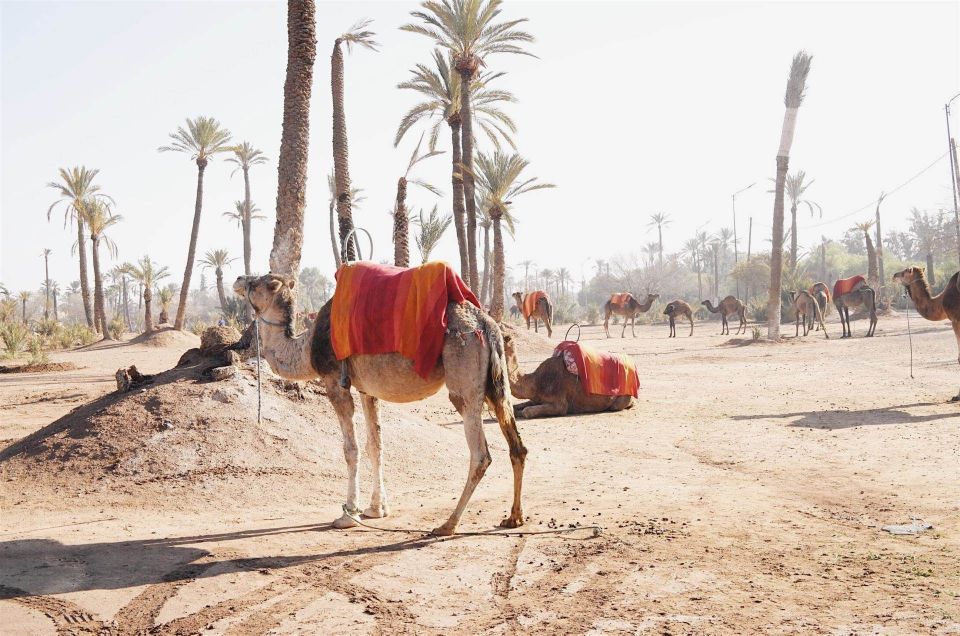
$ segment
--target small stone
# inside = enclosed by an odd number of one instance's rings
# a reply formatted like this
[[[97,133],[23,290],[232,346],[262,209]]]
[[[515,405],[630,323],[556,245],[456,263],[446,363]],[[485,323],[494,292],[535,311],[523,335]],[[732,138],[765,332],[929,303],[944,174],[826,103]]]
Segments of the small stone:
[[[236,374],[236,367],[232,366],[223,366],[221,367],[217,367],[210,370],[210,376],[213,381],[222,381],[235,376]]]

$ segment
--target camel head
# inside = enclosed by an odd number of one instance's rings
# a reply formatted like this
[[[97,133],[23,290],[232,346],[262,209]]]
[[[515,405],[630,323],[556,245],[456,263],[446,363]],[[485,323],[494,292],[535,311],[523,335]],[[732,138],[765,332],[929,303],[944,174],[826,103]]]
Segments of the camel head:
[[[893,275],[893,281],[908,286],[914,282],[925,280],[925,268],[921,267],[910,267]]]
[[[652,294],[648,293],[647,296],[647,302],[651,304],[658,299],[659,299],[660,295],[658,294]]]
[[[503,334],[504,346],[504,352],[507,360],[516,363],[516,357],[515,344],[511,335]]]
[[[518,305],[522,304],[523,298],[523,294],[520,292],[516,292],[512,293],[512,295],[513,299],[514,298]]]
[[[673,315],[675,311],[675,307],[673,303],[669,303],[665,308],[663,314],[666,315]]]
[[[274,322],[279,322],[288,327],[288,331],[292,331],[293,303],[293,296],[292,291],[295,285],[294,279],[271,274],[260,276],[239,276],[234,283],[233,289],[236,294],[249,302],[256,314]]]

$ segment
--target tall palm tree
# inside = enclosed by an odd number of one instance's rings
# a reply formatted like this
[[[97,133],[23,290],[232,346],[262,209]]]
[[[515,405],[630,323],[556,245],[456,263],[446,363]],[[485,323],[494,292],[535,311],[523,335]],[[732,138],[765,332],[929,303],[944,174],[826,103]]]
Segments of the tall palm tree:
[[[58,304],[58,297],[60,293],[60,289],[59,284],[55,281],[50,281],[47,287],[48,287],[53,304],[54,321],[59,323]]]
[[[394,142],[395,147],[413,126],[422,121],[433,122],[430,129],[429,148],[435,149],[441,123],[445,122],[451,131],[453,207],[453,215],[459,250],[461,276],[469,278],[469,260],[466,238],[464,188],[461,165],[462,155],[460,76],[454,69],[453,55],[434,48],[433,55],[435,69],[419,63],[411,72],[411,79],[401,83],[396,87],[418,92],[427,99],[415,105],[405,114],[398,128]],[[504,74],[488,72],[478,75],[471,88],[472,112],[475,124],[486,133],[496,149],[500,149],[500,138],[515,148],[512,136],[516,131],[515,123],[500,107],[500,103],[515,102],[516,98],[509,91],[488,89],[488,83]]]
[[[394,254],[394,265],[401,267],[409,267],[409,216],[406,206],[406,196],[408,184],[413,184],[423,188],[437,196],[442,196],[442,192],[434,186],[421,179],[410,178],[410,173],[417,164],[429,158],[443,153],[443,151],[431,150],[421,156],[420,150],[423,139],[422,135],[413,151],[404,174],[398,180],[396,200],[393,212],[394,223],[393,230]]]
[[[878,290],[878,294],[882,295],[883,285],[886,281],[884,272],[883,253],[883,244],[881,236],[880,211],[880,206],[887,195],[881,191],[876,204],[875,218],[876,230],[876,244],[878,267],[878,271],[880,286]]]
[[[225,316],[227,313],[227,302],[223,282],[223,269],[237,259],[229,257],[228,250],[222,249],[216,250],[209,250],[200,261],[201,266],[205,269],[209,268],[214,270],[216,278],[216,283],[221,309]]]
[[[249,142],[245,141],[231,149],[233,155],[225,160],[237,166],[231,174],[231,178],[237,170],[241,170],[244,178],[244,198],[242,207],[238,206],[237,212],[240,217],[239,221],[243,234],[243,251],[244,275],[251,275],[251,222],[254,217],[255,208],[251,198],[249,173],[250,167],[267,163],[267,159],[260,150],[255,148]]]
[[[300,267],[303,236],[303,218],[308,164],[310,104],[316,48],[315,0],[287,0],[287,25],[288,43],[280,150],[278,160],[278,187],[275,229],[269,263],[272,272],[295,277]]]
[[[128,264],[132,275],[142,286],[143,290],[142,296],[144,305],[144,332],[149,333],[154,330],[152,314],[152,306],[153,290],[158,281],[170,275],[167,266],[159,267],[151,261],[150,257],[146,255],[140,259],[136,265]]]
[[[89,230],[92,247],[92,260],[94,272],[94,308],[95,320],[99,325],[105,340],[112,340],[106,317],[103,278],[101,271],[99,255],[99,248],[102,241],[110,254],[115,257],[117,251],[116,244],[105,233],[108,229],[122,220],[121,215],[114,215],[108,203],[100,199],[91,199],[84,204],[84,220]]]
[[[663,246],[662,231],[663,227],[668,225],[672,222],[669,218],[669,215],[663,212],[658,212],[650,216],[650,221],[647,226],[657,226],[658,234],[658,260],[659,266],[662,270],[663,264]]]
[[[100,171],[82,166],[68,169],[59,168],[60,182],[48,182],[48,186],[58,191],[60,198],[49,207],[47,214],[49,220],[54,208],[63,204],[65,225],[70,222],[75,222],[77,226],[77,251],[80,263],[80,288],[87,326],[95,328],[90,295],[87,268],[86,241],[82,209],[85,201],[92,198],[110,198],[100,192],[100,187],[92,182]]]
[[[424,263],[428,262],[431,254],[445,232],[449,227],[453,220],[452,215],[444,215],[442,216],[438,214],[438,206],[434,205],[428,217],[424,217],[424,213],[422,209],[419,212],[419,219],[417,223],[419,227],[419,232],[415,237],[415,241],[421,256],[421,262]]]
[[[232,134],[215,119],[201,116],[194,119],[186,119],[186,127],[178,127],[177,131],[169,135],[172,141],[171,145],[158,148],[159,152],[178,152],[186,154],[196,163],[198,170],[194,217],[177,314],[174,325],[175,329],[182,330],[185,322],[185,315],[196,251],[202,207],[204,173],[209,161],[215,154],[229,152],[234,148],[230,144]]]
[[[31,296],[31,292],[25,290],[20,292],[19,291],[18,299],[20,300],[22,308],[22,320],[23,324],[27,324],[27,318],[26,309],[27,303]]]
[[[336,214],[337,194],[334,172],[328,174],[327,180],[329,191],[329,214],[330,236],[336,267],[339,268],[342,262],[339,234],[337,228]],[[351,187],[350,196],[351,206],[351,210],[360,208],[360,204],[367,199],[362,193],[364,189],[357,187]],[[351,242],[356,246],[356,236]]]
[[[784,99],[785,112],[776,162],[777,168],[775,186],[771,258],[771,280],[768,305],[768,339],[777,340],[779,336],[781,297],[781,281],[783,270],[783,242],[784,198],[790,151],[792,146],[798,110],[805,96],[806,82],[810,70],[812,57],[802,50],[793,57]]]
[[[863,232],[868,260],[868,273],[867,278],[871,286],[877,286],[879,282],[877,254],[874,244],[870,235],[870,231],[875,224],[874,219],[860,223],[856,223],[853,229]]]
[[[702,284],[702,272],[700,254],[700,249],[701,243],[699,237],[695,236],[684,243],[682,253],[689,258],[697,274],[698,284],[698,297],[703,299]]]
[[[520,46],[534,41],[532,35],[516,28],[524,19],[496,23],[501,10],[502,0],[427,0],[421,3],[421,10],[410,13],[423,24],[407,24],[399,27],[403,30],[427,36],[452,55],[453,68],[461,77],[460,108],[463,173],[470,286],[476,290],[479,283],[477,257],[477,222],[473,149],[474,145],[472,89],[474,80],[490,55],[501,53],[533,55]],[[493,302],[502,305],[503,301],[495,298]]]
[[[517,197],[536,190],[556,187],[548,183],[537,183],[537,177],[521,178],[522,173],[530,163],[515,153],[508,154],[501,151],[495,151],[492,155],[478,154],[475,166],[475,176],[481,195],[493,224],[494,245],[493,250],[493,277],[490,315],[497,321],[503,320],[504,307],[505,261],[501,222],[505,222],[512,235],[514,228],[514,219],[512,213],[512,207]]]
[[[44,259],[45,273],[44,284],[45,296],[44,319],[45,321],[49,320],[50,300],[50,288],[49,265],[49,256],[52,252],[52,250],[48,248],[43,248],[41,255]]]
[[[341,44],[345,43],[349,53],[354,45],[376,51],[378,44],[373,40],[374,32],[366,30],[372,20],[364,19],[355,24],[351,29],[336,38],[331,59],[331,84],[333,104],[333,151],[340,245],[353,230],[352,210],[350,196],[352,191],[349,171],[348,144],[344,103],[344,64]],[[356,257],[353,242],[346,245],[346,256],[350,261]]]
[[[250,275],[250,240],[252,221],[267,218],[260,213],[260,209],[248,197],[243,201],[235,201],[234,206],[235,210],[223,212],[223,216],[236,221],[241,228],[243,233],[244,247],[244,265],[245,275]],[[243,304],[243,315],[248,322],[251,318],[251,310],[248,302]],[[249,188],[247,193],[249,196]]]

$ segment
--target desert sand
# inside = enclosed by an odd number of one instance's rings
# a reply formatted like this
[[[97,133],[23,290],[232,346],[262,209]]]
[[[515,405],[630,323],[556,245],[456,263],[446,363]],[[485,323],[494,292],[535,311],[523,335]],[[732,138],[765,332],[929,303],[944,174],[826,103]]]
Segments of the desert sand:
[[[486,422],[494,462],[473,497],[460,531],[490,533],[444,539],[364,528],[332,530],[346,487],[338,426],[320,390],[264,378],[263,424],[257,425],[254,374],[249,367],[222,383],[173,376],[124,396],[113,395],[115,370],[135,363],[144,374],[168,370],[195,341],[189,335],[153,346],[143,343],[100,344],[51,356],[52,362],[72,362],[78,369],[56,373],[0,375],[0,632],[14,634],[308,634],[350,630],[354,634],[651,633],[799,633],[866,634],[960,633],[960,405],[947,402],[960,385],[956,345],[948,323],[926,323],[913,314],[914,378],[910,378],[906,316],[881,317],[875,338],[864,339],[865,321],[854,322],[854,339],[840,340],[836,314],[828,319],[829,342],[818,333],[780,343],[750,342],[750,336],[718,336],[719,322],[698,323],[693,336],[667,339],[667,325],[637,326],[637,338],[604,338],[602,325],[582,329],[584,342],[632,355],[641,369],[641,394],[636,408],[618,413],[519,422],[529,454],[524,484],[526,531],[601,525],[597,538],[587,528],[565,535],[500,536],[494,528],[510,505],[511,473],[505,444],[493,419]],[[391,517],[369,521],[373,527],[415,530],[433,528],[448,515],[466,477],[467,453],[456,412],[442,393],[420,404],[384,405],[382,422]],[[520,342],[520,362],[529,371],[550,352],[554,343],[532,333]],[[893,536],[880,528],[916,519],[933,526],[917,536]],[[364,462],[362,496],[369,498],[369,469]]]

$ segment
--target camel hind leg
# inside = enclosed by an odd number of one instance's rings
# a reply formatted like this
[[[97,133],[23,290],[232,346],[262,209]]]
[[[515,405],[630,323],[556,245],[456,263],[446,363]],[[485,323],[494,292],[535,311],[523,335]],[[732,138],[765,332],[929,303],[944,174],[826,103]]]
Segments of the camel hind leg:
[[[341,387],[336,376],[324,377],[326,393],[337,415],[343,437],[343,451],[347,466],[348,480],[347,494],[344,514],[333,522],[333,527],[340,529],[353,527],[358,524],[351,516],[359,513],[358,505],[359,493],[358,458],[358,450],[353,418],[355,408],[352,396],[349,389]]]
[[[960,362],[960,322],[956,321],[951,321],[954,334],[957,342],[958,350],[958,362]],[[952,397],[950,401],[953,402],[960,402],[960,391],[956,396]]]
[[[693,336],[694,326],[694,321],[691,313],[687,315],[688,318],[690,322],[690,332],[688,336],[689,337]]]
[[[363,511],[363,516],[371,518],[379,518],[388,516],[389,512],[383,475],[383,462],[381,428],[379,416],[379,399],[366,395],[361,395],[361,402],[367,429],[366,452],[371,463],[374,481],[374,486],[369,507]]]

